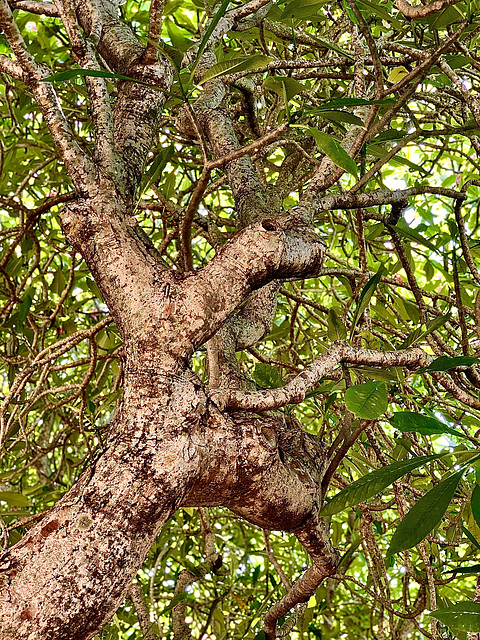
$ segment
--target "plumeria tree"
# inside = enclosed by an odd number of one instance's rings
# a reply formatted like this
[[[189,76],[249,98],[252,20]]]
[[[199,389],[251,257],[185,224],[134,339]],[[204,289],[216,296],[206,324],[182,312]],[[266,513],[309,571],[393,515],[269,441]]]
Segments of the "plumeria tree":
[[[480,584],[476,559],[480,545],[480,399],[480,307],[479,238],[480,73],[478,4],[476,0],[396,1],[345,0],[237,1],[0,0],[0,170],[0,433],[1,447],[0,494],[0,637],[4,640],[140,638],[272,640],[276,638],[480,638]]]

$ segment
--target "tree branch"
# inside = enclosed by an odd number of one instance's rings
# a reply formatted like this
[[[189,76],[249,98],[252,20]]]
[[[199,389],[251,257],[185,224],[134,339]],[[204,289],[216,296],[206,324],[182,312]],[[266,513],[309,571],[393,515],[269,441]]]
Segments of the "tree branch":
[[[55,5],[47,2],[36,2],[32,0],[22,0],[18,1],[9,2],[12,10],[19,9],[31,13],[39,15],[45,15],[51,17],[60,17],[57,9]]]
[[[217,404],[221,403],[227,408],[233,410],[245,410],[258,412],[277,409],[288,404],[296,404],[303,401],[307,393],[315,388],[320,379],[331,373],[341,363],[384,367],[397,366],[405,366],[413,368],[425,366],[426,362],[426,354],[422,349],[417,348],[388,352],[358,349],[343,342],[335,342],[329,349],[309,365],[296,377],[281,388],[255,392],[230,392],[223,389],[212,393],[212,397]]]
[[[461,0],[437,0],[432,3],[427,5],[414,7],[405,0],[396,0],[397,9],[408,19],[416,19],[426,17],[447,7],[458,3]]]
[[[62,111],[59,102],[51,84],[41,81],[50,73],[46,69],[37,64],[29,52],[14,19],[6,0],[0,0],[0,26],[4,33],[23,73],[23,80],[32,90],[39,105],[51,134],[60,152],[61,156],[76,187],[80,192],[85,190],[93,175],[92,166],[77,143]]]
[[[162,16],[165,5],[165,0],[152,0],[150,7],[149,26],[147,44],[144,55],[143,60],[145,64],[153,64],[157,61],[158,55],[158,48],[161,41],[162,20]]]
[[[276,279],[314,277],[321,268],[325,250],[325,246],[318,236],[311,231],[307,221],[294,213],[275,220],[269,219],[251,225],[236,234],[206,266],[185,280],[178,298],[179,313],[183,316],[185,324],[185,334],[192,345],[201,345],[215,333],[240,305],[251,292]],[[179,337],[175,337],[173,341],[178,342]]]

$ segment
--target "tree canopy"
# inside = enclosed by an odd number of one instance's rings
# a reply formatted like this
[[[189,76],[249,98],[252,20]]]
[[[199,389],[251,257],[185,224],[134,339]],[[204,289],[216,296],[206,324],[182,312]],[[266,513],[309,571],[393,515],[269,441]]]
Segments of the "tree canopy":
[[[170,501],[169,521],[156,531],[155,493],[139,481],[129,495],[133,512],[147,513],[130,552],[135,580],[128,587],[109,584],[109,563],[102,564],[106,590],[116,594],[92,629],[72,617],[70,638],[240,639],[480,638],[480,366],[480,22],[478,1],[439,0],[414,6],[404,0],[212,1],[0,0],[0,544],[0,615],[2,607],[1,574],[13,566],[1,559],[63,530],[58,513],[89,492],[88,482],[109,458],[112,480],[159,410],[153,400],[169,371],[168,406],[181,428],[193,427],[180,464],[184,492],[161,485],[162,464],[152,485]],[[221,452],[202,467],[202,478],[190,475],[190,464],[214,447],[198,428],[208,411],[198,397],[248,435],[224,441],[224,458],[242,468],[245,497],[221,497]],[[300,526],[318,508],[331,543],[330,564],[316,580],[314,544]],[[246,452],[257,437],[276,453],[276,465],[255,472]],[[290,490],[298,492],[298,514],[284,496],[269,510],[259,495]],[[115,542],[100,528],[94,533],[99,555],[107,559]],[[79,517],[78,530],[91,528],[95,506]],[[18,630],[45,614],[24,609]],[[17,552],[26,574],[35,553]],[[114,431],[125,413],[130,431]],[[143,312],[154,299],[159,317]],[[152,455],[145,444],[142,465]]]

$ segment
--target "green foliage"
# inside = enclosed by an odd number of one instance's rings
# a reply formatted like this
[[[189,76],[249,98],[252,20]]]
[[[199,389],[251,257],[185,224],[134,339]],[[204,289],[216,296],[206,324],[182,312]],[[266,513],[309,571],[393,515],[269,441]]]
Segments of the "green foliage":
[[[363,502],[380,493],[398,479],[414,470],[427,464],[438,458],[437,454],[429,456],[424,456],[394,463],[372,472],[362,477],[334,496],[321,510],[321,514],[327,516],[333,515],[349,507]]]
[[[387,551],[387,555],[392,555],[412,547],[422,541],[440,522],[451,501],[465,470],[461,470],[444,479],[417,502],[406,515],[397,528]]]
[[[434,611],[430,615],[446,625],[451,629],[470,632],[480,632],[480,603],[464,601],[451,606]]]
[[[333,136],[327,134],[312,127],[307,130],[313,136],[318,147],[322,151],[339,167],[350,173],[356,177],[358,176],[358,168],[355,162],[340,145]]]
[[[372,420],[378,418],[387,410],[388,402],[386,387],[385,383],[381,382],[365,382],[348,388],[345,394],[345,404],[348,409],[358,417],[363,419]]]

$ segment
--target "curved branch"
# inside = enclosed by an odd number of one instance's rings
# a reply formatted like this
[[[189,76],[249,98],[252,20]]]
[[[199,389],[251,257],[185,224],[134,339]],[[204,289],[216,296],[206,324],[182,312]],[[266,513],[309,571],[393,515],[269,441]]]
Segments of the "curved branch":
[[[92,166],[76,141],[61,108],[52,85],[43,81],[50,71],[36,63],[28,50],[6,0],[0,0],[0,27],[3,31],[23,73],[23,80],[32,90],[54,140],[75,186],[81,191],[85,190],[87,185],[93,177]],[[10,65],[17,78],[16,68]],[[8,66],[4,65],[8,71]]]
[[[9,3],[12,9],[13,10],[17,9],[34,14],[41,15],[45,15],[51,17],[59,17],[59,13],[55,5],[47,2],[37,2],[33,0],[22,0]]]
[[[394,366],[421,367],[426,365],[426,354],[422,349],[417,348],[388,352],[360,349],[339,341],[334,343],[327,351],[317,358],[297,376],[281,388],[255,392],[230,392],[222,390],[212,393],[213,399],[230,409],[237,410],[247,410],[256,412],[277,409],[288,404],[295,404],[304,400],[307,393],[315,388],[320,379],[329,374],[341,363],[386,367]]]
[[[321,268],[325,252],[325,246],[319,237],[311,231],[306,221],[299,216],[289,215],[275,220],[269,219],[253,224],[237,233],[207,265],[192,276],[187,275],[178,296],[178,312],[185,330],[184,336],[194,348],[202,344],[212,336],[235,311],[251,292],[274,280],[281,279],[315,277]],[[171,339],[178,344],[180,337],[175,333]]]
[[[397,9],[408,19],[416,19],[426,17],[447,7],[458,3],[461,0],[437,0],[430,4],[429,5],[414,7],[405,0],[396,0]]]

